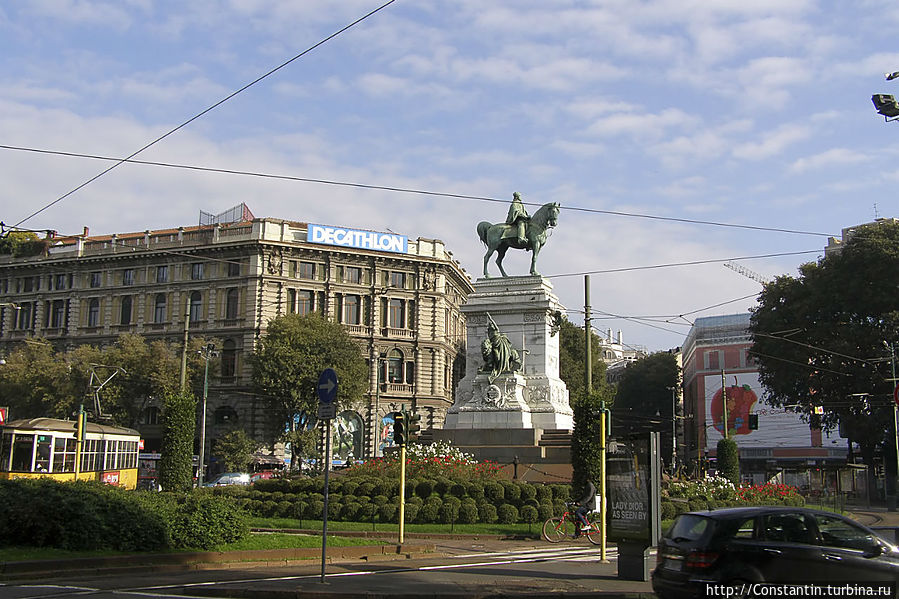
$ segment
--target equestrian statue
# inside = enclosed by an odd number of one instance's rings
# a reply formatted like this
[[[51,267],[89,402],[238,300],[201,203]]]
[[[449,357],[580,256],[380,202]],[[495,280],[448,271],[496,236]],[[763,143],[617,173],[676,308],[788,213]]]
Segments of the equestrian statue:
[[[559,203],[546,203],[535,212],[533,216],[529,216],[521,200],[519,193],[515,192],[505,223],[492,224],[486,221],[480,222],[477,226],[478,235],[487,248],[484,260],[484,278],[488,277],[488,262],[493,253],[497,253],[496,263],[503,277],[509,276],[503,268],[502,262],[508,248],[520,249],[532,252],[530,271],[531,276],[539,276],[536,267],[537,256],[547,240],[547,230],[556,226],[560,208]]]

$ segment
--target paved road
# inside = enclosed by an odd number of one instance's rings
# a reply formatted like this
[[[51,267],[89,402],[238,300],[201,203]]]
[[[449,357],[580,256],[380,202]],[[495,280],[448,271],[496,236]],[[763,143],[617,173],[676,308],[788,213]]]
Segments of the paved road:
[[[326,565],[325,583],[321,582],[321,562],[257,568],[242,566],[223,569],[158,574],[150,572],[125,576],[30,582],[0,586],[0,599],[74,598],[87,596],[99,598],[146,597],[234,597],[259,598],[338,597],[342,599],[392,597],[456,597],[470,599],[493,597],[653,597],[650,582],[618,581],[614,547],[609,551],[610,563],[599,563],[599,551],[595,547],[577,544],[554,546],[536,543],[502,543],[503,550],[468,541],[445,541],[438,546],[441,556],[410,560],[365,563],[355,560]]]

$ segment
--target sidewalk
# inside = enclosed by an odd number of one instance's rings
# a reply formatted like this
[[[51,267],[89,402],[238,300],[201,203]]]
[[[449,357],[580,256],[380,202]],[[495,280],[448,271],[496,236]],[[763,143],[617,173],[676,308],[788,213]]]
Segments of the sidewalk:
[[[862,524],[876,531],[888,540],[899,545],[899,511],[890,512],[883,506],[868,506],[850,505],[845,508],[847,515]]]

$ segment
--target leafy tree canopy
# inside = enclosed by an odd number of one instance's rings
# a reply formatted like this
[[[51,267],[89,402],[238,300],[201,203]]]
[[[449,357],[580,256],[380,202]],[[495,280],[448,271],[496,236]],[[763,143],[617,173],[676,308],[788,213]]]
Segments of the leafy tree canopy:
[[[562,320],[560,332],[560,378],[566,383],[573,405],[583,398],[585,382],[585,361],[586,345],[584,328],[573,324],[567,318]],[[598,335],[591,331],[591,362],[592,384],[594,391],[603,390],[606,386],[606,366],[602,359],[602,343]],[[612,398],[608,396],[604,399],[608,401]]]
[[[899,223],[885,221],[857,228],[839,253],[833,253],[816,262],[801,266],[798,278],[783,276],[766,285],[759,297],[759,305],[752,313],[750,329],[761,382],[767,390],[767,401],[775,406],[798,405],[810,419],[815,406],[823,406],[822,426],[832,430],[840,421],[853,440],[860,443],[867,463],[871,462],[875,444],[883,441],[891,426],[893,386],[889,351],[884,342],[899,349],[899,294],[896,287],[899,276]]]
[[[616,393],[615,409],[616,413],[628,413],[639,416],[654,417],[657,413],[665,418],[670,418],[672,406],[672,388],[677,388],[681,380],[681,375],[675,354],[667,352],[657,352],[634,362],[625,369],[619,381]]]
[[[339,384],[337,399],[342,409],[357,404],[368,388],[368,371],[358,342],[349,335],[342,325],[332,322],[317,314],[301,315],[292,314],[275,318],[269,322],[266,333],[260,340],[251,358],[253,381],[258,393],[266,397],[271,408],[271,437],[281,436],[295,415],[305,412],[314,415],[318,402],[316,385],[321,372],[327,368],[333,368],[337,373]]]
[[[249,468],[254,453],[259,447],[258,443],[248,436],[246,432],[240,429],[236,429],[228,432],[217,439],[213,453],[215,457],[222,460],[226,471],[235,471],[246,472]]]

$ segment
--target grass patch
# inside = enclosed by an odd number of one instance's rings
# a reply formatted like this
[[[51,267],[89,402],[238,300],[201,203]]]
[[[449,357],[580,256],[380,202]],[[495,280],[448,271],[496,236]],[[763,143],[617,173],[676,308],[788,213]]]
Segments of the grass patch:
[[[404,530],[410,533],[433,534],[497,535],[511,535],[539,537],[542,522],[529,525],[521,523],[515,524],[423,524],[407,523]],[[278,518],[249,517],[248,522],[252,528],[272,528],[322,530],[322,524],[321,520]],[[328,528],[329,532],[351,531],[355,532],[372,531],[388,533],[397,533],[399,524],[392,523],[349,522],[328,521]]]

